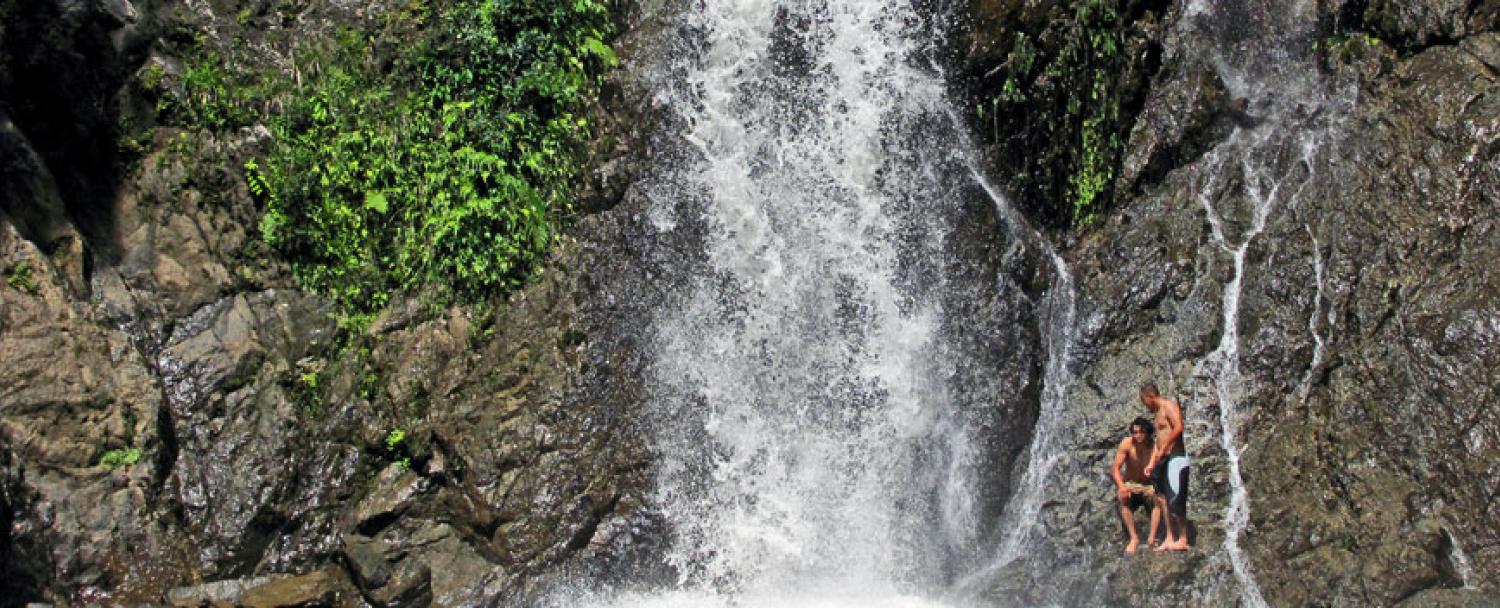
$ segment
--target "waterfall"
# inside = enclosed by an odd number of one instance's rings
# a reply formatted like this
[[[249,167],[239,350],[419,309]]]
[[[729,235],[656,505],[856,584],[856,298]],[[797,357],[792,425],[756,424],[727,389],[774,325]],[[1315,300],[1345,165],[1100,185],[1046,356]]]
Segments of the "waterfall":
[[[1241,375],[1239,320],[1242,293],[1248,280],[1247,253],[1275,211],[1296,206],[1317,172],[1321,148],[1335,143],[1350,99],[1332,94],[1314,66],[1312,48],[1314,7],[1293,2],[1290,7],[1268,7],[1235,2],[1211,6],[1197,4],[1187,13],[1189,37],[1200,39],[1199,46],[1213,50],[1208,59],[1234,98],[1246,99],[1250,122],[1241,125],[1194,167],[1198,200],[1210,224],[1212,243],[1229,255],[1234,273],[1223,287],[1221,337],[1216,349],[1199,361],[1194,376],[1208,379],[1218,407],[1219,446],[1223,452],[1230,492],[1223,516],[1224,550],[1240,590],[1242,604],[1255,608],[1267,605],[1240,542],[1250,521],[1250,494],[1242,476],[1240,424],[1246,415],[1246,379]],[[1322,362],[1323,338],[1317,330],[1317,316],[1322,312],[1323,266],[1321,244],[1309,228],[1315,255],[1316,301],[1309,325],[1316,342],[1314,367]]]
[[[1201,361],[1194,375],[1211,377],[1219,408],[1220,446],[1224,452],[1230,487],[1230,499],[1224,515],[1225,535],[1223,546],[1240,587],[1243,603],[1254,608],[1267,606],[1239,541],[1249,523],[1249,494],[1241,472],[1241,458],[1244,448],[1239,445],[1239,426],[1244,384],[1240,371],[1239,309],[1246,273],[1245,258],[1252,241],[1265,229],[1268,218],[1280,203],[1289,206],[1297,201],[1311,178],[1321,133],[1293,130],[1292,137],[1300,140],[1300,154],[1291,168],[1282,161],[1288,143],[1284,129],[1274,126],[1257,130],[1240,130],[1213,152],[1207,163],[1208,181],[1197,193],[1209,221],[1213,241],[1232,257],[1233,275],[1223,289],[1221,338],[1218,347]],[[1221,192],[1222,181],[1236,175],[1242,181],[1241,190],[1251,206],[1249,224],[1236,240],[1226,233],[1226,219],[1212,199]]]
[[[592,591],[583,603],[623,608],[650,606],[944,606],[969,597],[1037,546],[1043,493],[1071,444],[1064,424],[1077,331],[1075,286],[1065,260],[978,171],[964,127],[945,95],[942,75],[930,66],[930,27],[911,4],[876,0],[705,0],[684,19],[672,73],[684,76],[656,98],[671,113],[682,156],[650,190],[645,216],[661,242],[693,251],[677,259],[702,261],[669,282],[674,290],[645,331],[652,359],[643,390],[655,489],[650,501],[670,530],[664,557],[677,579],[664,587]],[[1223,286],[1221,343],[1197,366],[1218,400],[1218,438],[1230,486],[1223,547],[1244,605],[1266,605],[1241,542],[1249,522],[1250,496],[1239,467],[1246,379],[1240,373],[1239,299],[1252,278],[1248,252],[1277,210],[1297,204],[1334,129],[1328,100],[1307,57],[1277,50],[1289,39],[1305,35],[1298,10],[1279,18],[1251,7],[1196,4],[1181,17],[1190,21],[1187,37],[1234,38],[1194,44],[1217,50],[1204,58],[1253,117],[1188,169],[1218,247],[1232,259],[1233,277]],[[1012,242],[1042,253],[1052,279],[1038,305],[1045,360],[1038,413],[1022,470],[998,523],[998,542],[978,538],[986,458],[954,373],[968,364],[951,345],[945,240],[953,231],[950,222],[979,189],[990,198]],[[1279,27],[1285,31],[1264,41],[1252,37]]]
[[[1304,225],[1312,244],[1314,268],[1315,290],[1313,297],[1313,310],[1308,321],[1308,330],[1314,341],[1314,349],[1311,361],[1299,385],[1298,394],[1301,400],[1306,401],[1315,375],[1324,363],[1327,340],[1324,328],[1331,324],[1328,313],[1324,308],[1326,285],[1326,263],[1322,252],[1323,244],[1310,225]]]
[[[959,597],[971,595],[1001,569],[1021,558],[1038,523],[1046,484],[1053,469],[1063,454],[1062,422],[1067,392],[1072,385],[1071,354],[1076,336],[1076,297],[1072,276],[1065,261],[1046,238],[1023,220],[1005,196],[1000,193],[971,161],[967,166],[971,176],[993,202],[998,212],[1009,226],[1023,228],[1029,237],[1045,252],[1053,270],[1053,282],[1043,301],[1043,339],[1047,357],[1039,412],[1027,453],[1026,468],[1008,503],[1001,528],[1006,531],[998,550],[985,566],[966,575],[954,587]],[[961,123],[955,115],[949,115],[956,125]],[[964,138],[965,150],[971,145]]]
[[[682,24],[692,50],[677,57],[686,80],[660,97],[681,122],[689,157],[668,185],[654,189],[648,218],[663,237],[698,228],[706,271],[694,275],[674,305],[659,310],[650,330],[654,358],[646,414],[656,461],[654,502],[673,531],[666,558],[679,577],[674,587],[591,596],[589,603],[619,606],[935,606],[957,564],[976,544],[979,463],[972,432],[949,380],[968,363],[948,348],[942,295],[950,280],[944,262],[948,223],[973,193],[960,126],[952,122],[943,80],[929,65],[927,24],[909,3],[868,0],[708,0]]]
[[[1459,578],[1464,589],[1479,589],[1477,576],[1469,558],[1455,534],[1445,529],[1444,534],[1449,544],[1449,556],[1451,564]]]
[[[1252,167],[1244,165],[1249,193],[1254,203],[1252,224],[1238,243],[1232,244],[1224,233],[1223,221],[1206,194],[1211,189],[1200,191],[1199,200],[1204,207],[1211,225],[1214,241],[1232,255],[1234,275],[1224,288],[1222,303],[1223,326],[1219,345],[1200,365],[1199,375],[1212,375],[1220,412],[1220,442],[1225,453],[1231,490],[1230,501],[1224,516],[1226,526],[1224,548],[1229,557],[1234,572],[1241,585],[1243,601],[1252,608],[1263,608],[1267,605],[1250,569],[1248,560],[1239,546],[1239,539],[1249,521],[1248,493],[1241,474],[1240,463],[1242,448],[1238,446],[1239,391],[1243,384],[1239,369],[1238,311],[1245,273],[1245,254],[1253,238],[1264,229],[1266,218],[1275,205],[1282,182],[1276,180],[1268,191],[1263,192],[1252,178],[1266,175],[1252,172]],[[1214,176],[1223,175],[1223,171],[1213,171]]]

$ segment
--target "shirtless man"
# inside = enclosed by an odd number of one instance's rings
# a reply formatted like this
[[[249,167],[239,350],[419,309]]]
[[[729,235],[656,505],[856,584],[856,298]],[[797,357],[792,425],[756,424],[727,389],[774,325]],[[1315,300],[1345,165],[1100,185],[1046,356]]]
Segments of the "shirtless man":
[[[1145,472],[1145,466],[1154,452],[1153,423],[1139,416],[1130,425],[1130,436],[1120,442],[1110,470],[1116,486],[1121,516],[1129,533],[1129,543],[1124,551],[1128,555],[1137,552],[1139,541],[1134,519],[1134,509],[1144,506],[1152,506],[1148,539],[1148,545],[1154,544],[1162,510],[1155,505],[1155,493],[1149,477]]]
[[[1166,513],[1166,539],[1155,551],[1188,551],[1186,507],[1188,495],[1189,469],[1190,462],[1186,454],[1182,438],[1183,422],[1179,403],[1160,395],[1155,383],[1146,383],[1139,389],[1139,397],[1144,406],[1155,415],[1156,439],[1151,458],[1145,468],[1145,474],[1153,479],[1155,485],[1156,507]]]

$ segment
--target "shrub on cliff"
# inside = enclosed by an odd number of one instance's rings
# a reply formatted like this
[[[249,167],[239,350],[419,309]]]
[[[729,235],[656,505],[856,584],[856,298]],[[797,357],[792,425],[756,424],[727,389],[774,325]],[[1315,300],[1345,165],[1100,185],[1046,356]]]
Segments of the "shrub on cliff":
[[[318,66],[270,123],[276,143],[264,158],[246,164],[247,182],[267,207],[260,226],[266,241],[291,261],[299,283],[335,299],[349,313],[378,310],[395,290],[426,291],[445,301],[472,301],[520,283],[532,274],[570,211],[571,183],[578,171],[581,146],[589,127],[582,114],[596,92],[599,74],[616,60],[604,41],[608,27],[607,8],[598,0],[461,0],[441,10],[417,5],[402,17],[419,23],[417,40],[398,49],[389,61],[378,60],[375,37],[363,31],[346,30],[310,64]]]

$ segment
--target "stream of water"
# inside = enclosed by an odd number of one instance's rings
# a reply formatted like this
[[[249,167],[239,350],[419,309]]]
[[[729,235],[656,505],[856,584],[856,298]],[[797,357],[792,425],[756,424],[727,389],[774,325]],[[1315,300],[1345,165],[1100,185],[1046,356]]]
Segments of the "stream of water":
[[[690,51],[673,58],[685,78],[658,97],[680,119],[690,159],[655,197],[648,216],[660,235],[699,225],[707,272],[690,278],[688,291],[654,320],[649,428],[656,461],[654,503],[672,528],[666,559],[679,578],[668,589],[600,592],[586,603],[618,607],[736,606],[933,608],[962,602],[1035,543],[1043,491],[1067,445],[1063,423],[1077,315],[1073,279],[1064,260],[985,178],[931,59],[932,29],[912,5],[871,0],[706,0],[680,24]],[[990,197],[1011,238],[1043,252],[1052,280],[1038,305],[1045,359],[1038,415],[1021,475],[1000,519],[999,539],[978,539],[982,458],[956,394],[953,370],[973,364],[955,355],[945,331],[946,237],[974,184]],[[1261,70],[1266,58],[1253,53],[1211,58],[1232,95],[1251,99],[1260,125],[1238,129],[1200,163],[1200,201],[1212,226],[1213,242],[1232,258],[1234,276],[1223,288],[1221,342],[1197,370],[1213,384],[1230,486],[1224,546],[1245,606],[1266,605],[1240,543],[1249,519],[1249,497],[1240,470],[1243,394],[1238,319],[1250,248],[1276,208],[1293,204],[1311,177],[1323,133],[1306,128],[1323,99],[1300,68]],[[1210,23],[1236,20],[1197,4],[1184,18]],[[1215,42],[1253,51],[1270,47],[1232,40]],[[1216,38],[1224,33],[1205,27],[1188,31]]]
[[[935,607],[953,558],[975,543],[973,443],[950,394],[952,369],[967,362],[952,359],[943,343],[944,240],[961,196],[951,177],[959,170],[942,79],[924,66],[925,24],[910,4],[862,0],[791,1],[709,0],[690,16],[683,29],[702,34],[698,56],[682,56],[688,78],[666,98],[688,127],[685,138],[699,160],[680,179],[694,187],[663,194],[651,213],[660,232],[696,222],[706,224],[709,276],[695,277],[691,294],[656,320],[652,439],[658,458],[656,502],[674,527],[668,560],[680,577],[673,589],[610,597],[614,606],[844,606]]]
[[[1250,118],[1199,162],[1197,193],[1210,225],[1213,243],[1230,255],[1233,273],[1221,292],[1222,325],[1219,346],[1199,362],[1194,376],[1208,379],[1218,408],[1219,445],[1224,455],[1231,495],[1223,515],[1223,548],[1239,586],[1242,604],[1253,608],[1267,606],[1241,541],[1250,522],[1250,495],[1242,474],[1241,425],[1249,410],[1246,379],[1241,376],[1240,302],[1249,276],[1247,254],[1273,213],[1298,206],[1317,169],[1322,148],[1336,144],[1348,97],[1335,95],[1319,75],[1312,50],[1314,6],[1296,2],[1279,8],[1230,1],[1212,6],[1196,3],[1187,32],[1212,52],[1209,61],[1234,98],[1245,99]],[[1319,241],[1309,227],[1307,233],[1314,249],[1317,298],[1309,328],[1316,344],[1307,379],[1321,362],[1324,344],[1317,317],[1322,310],[1324,262]]]
[[[959,579],[953,588],[953,597],[971,597],[999,571],[1022,557],[1038,525],[1045,488],[1056,465],[1063,455],[1063,413],[1067,406],[1066,395],[1074,380],[1070,365],[1072,351],[1076,337],[1076,295],[1072,275],[1065,261],[1046,238],[1023,220],[1005,196],[998,191],[972,162],[968,166],[971,176],[993,202],[998,212],[1011,227],[1025,230],[1029,239],[1043,250],[1052,266],[1053,280],[1042,305],[1043,343],[1047,356],[1040,407],[1026,458],[1026,467],[1003,514],[1001,529],[1006,531],[997,551],[988,562]],[[960,124],[957,116],[951,116],[955,124]],[[972,147],[964,140],[965,149]]]

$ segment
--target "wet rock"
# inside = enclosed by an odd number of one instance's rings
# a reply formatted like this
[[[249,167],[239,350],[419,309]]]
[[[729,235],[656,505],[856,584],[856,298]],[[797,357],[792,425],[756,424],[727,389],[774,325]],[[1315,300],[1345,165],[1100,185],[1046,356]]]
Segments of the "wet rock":
[[[364,589],[375,589],[384,586],[390,577],[390,566],[373,539],[356,535],[346,534],[343,539],[342,555],[357,583]]]
[[[268,575],[245,579],[234,579],[218,581],[174,589],[167,593],[167,599],[173,606],[192,607],[207,605],[220,606],[236,604],[241,596],[249,589],[286,577],[285,575]]]
[[[1310,605],[1324,600],[1385,605],[1463,584],[1448,537],[1467,547],[1489,547],[1495,510],[1487,488],[1498,487],[1500,421],[1483,404],[1493,400],[1483,382],[1499,364],[1491,338],[1496,283],[1480,261],[1495,254],[1491,210],[1500,196],[1496,180],[1499,86],[1486,59],[1494,34],[1479,34],[1451,47],[1431,47],[1380,72],[1362,72],[1357,104],[1338,106],[1349,81],[1324,82],[1336,97],[1322,112],[1346,112],[1331,135],[1293,139],[1241,170],[1221,164],[1219,145],[1165,174],[1098,227],[1082,231],[1067,254],[1079,279],[1084,334],[1066,426],[1070,430],[1053,485],[1071,489],[1043,510],[1049,546],[1035,553],[1044,573],[1083,563],[1065,603],[1166,601],[1214,604],[1240,602],[1241,580],[1229,565],[1222,526],[1230,501],[1229,464],[1222,433],[1224,416],[1235,418],[1251,517],[1239,538],[1250,574],[1270,605]],[[1151,379],[1184,405],[1187,447],[1194,459],[1190,517],[1199,525],[1198,557],[1137,580],[1126,575],[1139,561],[1114,562],[1122,538],[1108,494],[1106,440],[1121,437],[1131,417],[1145,413],[1134,397],[1136,384]],[[1245,183],[1270,176],[1280,181],[1280,199],[1247,251],[1238,320],[1240,371],[1229,392],[1219,392],[1212,354],[1224,332],[1224,289],[1234,275],[1233,258],[1216,240],[1206,220],[1205,199],[1224,217],[1224,233],[1235,243],[1250,227]],[[1479,580],[1494,576],[1495,552],[1477,548],[1466,560]],[[1265,105],[1253,100],[1247,111],[1267,119],[1317,122],[1317,114],[1295,109],[1281,118],[1265,116]],[[1254,121],[1230,129],[1256,129],[1267,123]],[[1132,145],[1157,145],[1145,137]]]
[[[275,579],[246,589],[238,598],[237,605],[256,608],[267,608],[297,606],[319,606],[348,607],[361,606],[358,592],[350,583],[344,572],[336,567],[331,566],[303,575]]]
[[[97,323],[87,308],[71,302],[67,279],[10,225],[0,221],[0,265],[14,269],[25,264],[25,277],[0,288],[0,346],[6,354],[6,364],[0,367],[0,435],[11,464],[7,546],[22,586],[53,601],[70,602],[75,592],[109,590],[127,599],[178,582],[187,559],[178,548],[176,532],[156,519],[151,509],[161,479],[158,465],[170,459],[170,434],[163,436],[161,394],[148,361],[135,351],[125,334]]]
[[[1134,190],[1160,179],[1166,172],[1195,160],[1234,128],[1233,113],[1225,86],[1214,71],[1198,67],[1159,76],[1159,82],[1153,85],[1130,135],[1122,165],[1119,182],[1123,188]]]
[[[8,591],[17,603],[41,598],[50,574],[50,564],[45,559],[46,551],[34,545],[40,539],[33,535],[25,519],[33,498],[24,484],[23,471],[18,460],[11,454],[7,439],[0,435],[0,577],[7,581]]]
[[[231,297],[220,301],[179,322],[157,361],[178,433],[178,457],[167,485],[183,508],[184,520],[196,539],[200,555],[211,568],[237,569],[256,564],[284,529],[300,529],[310,512],[338,504],[361,456],[356,447],[312,439],[318,428],[304,423],[305,408],[321,405],[295,403],[289,391],[296,377],[296,362],[327,347],[335,326],[320,301],[295,292],[273,291]],[[333,539],[325,536],[317,545],[319,551],[331,551]],[[314,441],[318,449],[308,450],[307,441]],[[341,423],[335,416],[328,423]]]
[[[377,606],[423,606],[431,604],[433,600],[431,569],[427,565],[416,560],[404,560],[395,570],[387,582],[381,587],[367,592],[368,599]]]
[[[166,596],[171,605],[185,607],[212,606],[239,606],[249,608],[269,608],[303,606],[361,606],[358,594],[342,571],[335,567],[329,567],[301,575],[269,575],[250,578],[224,580],[171,590]]]
[[[235,134],[217,135],[164,129],[157,137],[173,144],[142,159],[119,195],[115,232],[118,260],[104,268],[95,281],[101,304],[115,322],[139,325],[156,346],[170,337],[162,334],[169,321],[185,317],[231,292],[265,286],[284,286],[290,283],[280,262],[257,260],[257,212],[241,176],[223,167],[237,167],[267,144],[271,134],[262,126]]]
[[[400,464],[391,464],[374,479],[376,489],[368,494],[355,508],[352,514],[353,527],[365,534],[374,534],[397,518],[412,505],[414,498],[426,489],[428,482]]]
[[[1491,608],[1500,607],[1500,595],[1489,593],[1476,589],[1432,589],[1418,593],[1395,605],[1401,608]]]
[[[1467,2],[1459,0],[1424,0],[1408,2],[1397,2],[1389,0],[1378,0],[1365,3],[1355,16],[1372,32],[1408,50],[1416,50],[1435,44],[1450,43],[1474,33],[1480,33],[1494,28],[1500,7],[1493,2]]]

